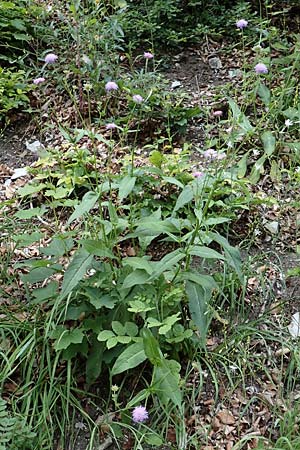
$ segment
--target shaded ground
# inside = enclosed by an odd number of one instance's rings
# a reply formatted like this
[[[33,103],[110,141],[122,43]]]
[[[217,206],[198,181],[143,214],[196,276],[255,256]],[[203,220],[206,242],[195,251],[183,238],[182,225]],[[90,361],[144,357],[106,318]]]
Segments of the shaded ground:
[[[0,164],[4,164],[8,166],[13,169],[28,166],[36,160],[36,155],[31,151],[26,148],[26,141],[30,143],[38,139],[38,137],[32,132],[32,128],[29,123],[25,122],[20,122],[22,123],[11,125],[13,126],[8,127],[0,137]]]

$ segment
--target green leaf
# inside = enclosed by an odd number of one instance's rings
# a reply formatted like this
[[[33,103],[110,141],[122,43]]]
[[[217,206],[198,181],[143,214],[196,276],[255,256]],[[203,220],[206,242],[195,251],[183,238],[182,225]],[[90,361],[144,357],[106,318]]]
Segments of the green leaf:
[[[125,349],[119,356],[115,362],[112,368],[111,372],[113,376],[131,369],[136,367],[140,364],[145,361],[147,357],[144,350],[143,346],[143,342],[134,343]]]
[[[199,332],[201,341],[203,346],[205,345],[205,340],[209,323],[208,310],[208,306],[211,295],[211,290],[208,290],[197,284],[187,280],[186,285],[186,291],[187,297],[189,301],[189,308],[191,316],[193,321],[197,327]]]
[[[132,267],[134,269],[142,269],[146,271],[150,276],[153,271],[153,267],[151,263],[148,259],[150,257],[131,257],[123,259],[123,265]]]
[[[266,106],[269,106],[271,99],[271,95],[270,91],[265,84],[264,84],[260,82],[258,86],[257,93],[263,102]]]
[[[133,322],[125,322],[124,329],[125,327],[125,331],[128,336],[133,337],[137,336],[139,330],[137,325]]]
[[[150,362],[155,366],[159,365],[163,359],[163,356],[159,346],[158,342],[155,338],[152,333],[149,329],[144,328],[142,331],[143,343],[143,347],[146,355]]]
[[[57,340],[55,343],[54,347],[56,351],[62,350],[67,348],[69,345],[74,344],[78,344],[82,342],[84,337],[82,330],[78,329],[71,330],[67,330],[65,329],[61,335]]]
[[[22,219],[29,219],[33,217],[41,216],[47,212],[47,208],[43,205],[42,207],[39,207],[27,209],[25,210],[21,210],[14,214],[15,217]]]
[[[23,187],[20,187],[18,190],[18,194],[22,197],[31,195],[39,192],[46,187],[46,184],[42,183],[38,184],[28,184]]]
[[[74,243],[73,239],[69,238],[66,239],[62,237],[56,237],[54,238],[53,238],[50,244],[46,247],[41,248],[40,251],[43,254],[50,256],[60,257],[67,253],[68,252],[73,248]]]
[[[33,298],[34,296],[36,300],[33,301],[34,304],[38,304],[50,299],[57,295],[58,291],[58,282],[54,281],[50,281],[45,287],[41,288],[37,288],[32,291]]]
[[[116,257],[112,251],[102,242],[98,240],[81,240],[80,242],[84,248],[89,254],[105,258],[116,259]]]
[[[75,252],[72,260],[67,269],[64,275],[61,291],[59,298],[61,300],[67,296],[77,285],[81,281],[85,274],[92,261],[93,256],[88,253],[85,249],[80,249]]]
[[[194,196],[193,190],[190,185],[186,185],[178,197],[173,212],[175,212],[184,206],[192,201]]]
[[[160,436],[156,434],[152,433],[149,433],[144,436],[145,442],[149,445],[157,447],[163,446],[164,442]]]
[[[252,184],[256,184],[259,181],[260,177],[264,172],[264,164],[267,158],[267,154],[266,156],[265,154],[255,162],[252,168],[251,175],[250,173],[249,179]]]
[[[101,342],[103,341],[107,341],[109,339],[116,336],[115,335],[111,330],[104,330],[100,332],[97,337],[97,340]]]
[[[84,195],[80,204],[76,206],[75,210],[74,211],[70,217],[67,222],[67,225],[69,225],[75,220],[79,218],[90,211],[94,206],[98,200],[100,194],[92,191],[89,191]]]
[[[121,336],[125,334],[125,329],[123,325],[118,321],[112,321],[112,329],[116,335],[120,335]]]
[[[155,262],[155,269],[148,281],[151,281],[157,278],[163,273],[168,270],[169,270],[174,266],[180,261],[185,258],[185,254],[179,249],[176,249],[176,250],[164,256],[159,262]]]
[[[124,280],[122,287],[122,289],[128,289],[134,286],[144,284],[149,280],[149,276],[146,271],[139,269],[137,269],[128,275]]]
[[[223,255],[216,251],[208,247],[195,245],[190,249],[189,254],[193,256],[196,256],[207,259],[217,259],[224,260],[224,259]]]
[[[180,364],[173,360],[169,360],[163,359],[159,365],[154,367],[152,387],[156,392],[161,402],[166,406],[171,400],[174,405],[180,408],[182,401],[182,394],[179,386],[180,380]]]
[[[234,268],[241,282],[245,281],[244,280],[244,277],[242,271],[242,265],[241,256],[239,250],[235,247],[231,246],[228,241],[224,237],[219,234],[211,232],[210,231],[209,235],[212,239],[218,243],[223,247],[225,254],[225,259],[228,264],[233,268]]]
[[[108,339],[106,343],[107,347],[107,349],[110,349],[114,347],[118,344],[118,338],[116,337],[112,337]]]
[[[113,309],[117,301],[117,298],[111,296],[111,295],[107,294],[103,294],[101,289],[92,287],[85,287],[85,291],[84,292],[87,296],[88,297],[90,302],[97,310],[103,308],[101,307],[105,307],[109,309]]]
[[[27,283],[33,284],[38,283],[45,280],[55,273],[57,271],[49,267],[39,267],[31,270],[29,274],[23,275],[22,276],[22,280]]]
[[[136,177],[132,177],[128,175],[129,176],[125,176],[121,181],[119,185],[119,192],[118,196],[120,201],[121,201],[127,197],[132,191],[135,185],[136,179]]]
[[[91,345],[90,352],[87,359],[86,364],[86,369],[87,383],[90,384],[92,383],[100,376],[102,368],[102,358],[104,349],[104,345],[102,342],[98,342],[94,339],[93,338]]]
[[[254,130],[249,120],[245,115],[245,114],[241,112],[240,108],[238,106],[233,100],[229,98],[228,101],[229,105],[231,109],[234,121],[238,124],[243,132],[243,134],[246,134],[252,132]]]
[[[276,147],[276,141],[275,137],[272,132],[267,130],[268,131],[264,131],[261,135],[261,139],[264,147],[264,151],[267,156],[271,156],[274,152]]]
[[[246,173],[247,173],[247,169],[248,153],[245,153],[239,161],[237,165],[237,169],[238,171],[237,173],[239,178],[241,178],[245,177]]]

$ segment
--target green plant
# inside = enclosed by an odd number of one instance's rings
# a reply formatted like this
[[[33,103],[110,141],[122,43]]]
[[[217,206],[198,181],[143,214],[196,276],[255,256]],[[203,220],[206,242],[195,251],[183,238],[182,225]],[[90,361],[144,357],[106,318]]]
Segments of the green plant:
[[[0,450],[28,450],[33,449],[33,442],[35,435],[26,424],[22,417],[15,416],[11,416],[7,408],[7,402],[0,398],[0,423],[1,421],[0,430]]]
[[[0,93],[1,97],[0,104],[0,120],[9,120],[9,115],[13,110],[17,110],[23,108],[29,104],[29,98],[27,95],[32,88],[25,80],[25,72],[21,70],[17,71],[11,71],[7,69],[0,68]]]

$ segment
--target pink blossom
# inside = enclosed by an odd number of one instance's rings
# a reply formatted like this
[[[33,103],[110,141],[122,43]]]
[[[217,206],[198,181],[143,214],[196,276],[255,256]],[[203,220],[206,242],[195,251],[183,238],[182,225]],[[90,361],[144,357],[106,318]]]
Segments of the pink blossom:
[[[266,74],[268,73],[268,69],[266,65],[263,63],[258,63],[257,65],[256,63],[255,69],[254,67],[256,73],[259,74]]]
[[[154,55],[150,52],[144,52],[144,58],[147,59],[153,59]]]
[[[200,178],[204,176],[204,173],[199,171],[196,171],[191,174],[196,178]]]
[[[217,117],[221,117],[223,115],[223,111],[221,110],[217,110],[213,112],[213,116]]]
[[[149,417],[148,413],[145,407],[143,406],[139,406],[135,407],[132,413],[132,417],[133,421],[137,423],[141,423],[147,420]]]
[[[241,30],[247,27],[248,25],[248,21],[244,19],[241,19],[237,21],[236,24],[237,28],[241,29]]]
[[[58,58],[58,56],[57,55],[53,53],[50,53],[46,55],[45,59],[45,63],[54,63]]]
[[[135,103],[140,104],[144,101],[143,97],[141,95],[137,94],[135,95],[133,95],[132,99]]]
[[[106,124],[106,130],[112,130],[118,127],[117,126],[115,123],[111,122],[111,123]]]
[[[114,81],[110,81],[105,84],[105,90],[108,92],[114,90],[118,90],[118,85]]]
[[[37,85],[44,82],[45,80],[45,78],[41,77],[39,77],[35,79],[34,78],[33,82],[36,86]]]

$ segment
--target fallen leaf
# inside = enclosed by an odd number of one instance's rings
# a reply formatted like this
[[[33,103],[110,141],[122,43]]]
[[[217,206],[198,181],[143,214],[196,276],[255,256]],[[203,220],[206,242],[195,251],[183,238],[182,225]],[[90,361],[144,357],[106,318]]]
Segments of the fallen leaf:
[[[230,411],[226,410],[222,410],[224,411],[220,411],[217,415],[217,418],[225,425],[231,425],[235,424],[235,419]]]

